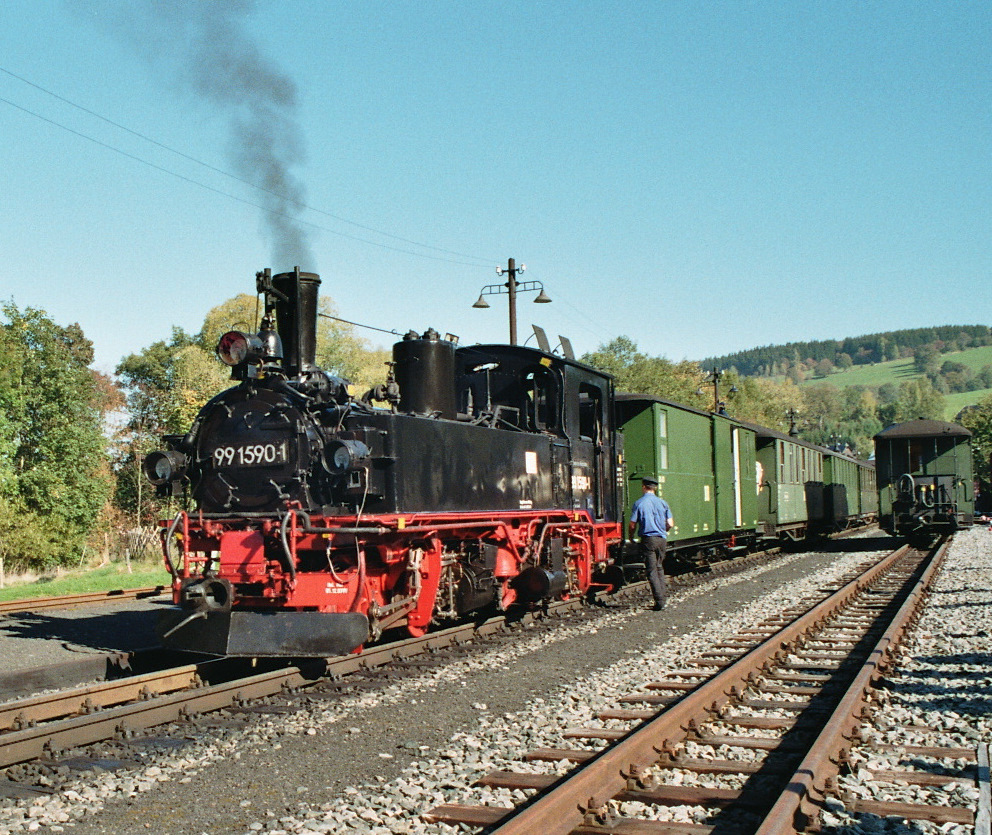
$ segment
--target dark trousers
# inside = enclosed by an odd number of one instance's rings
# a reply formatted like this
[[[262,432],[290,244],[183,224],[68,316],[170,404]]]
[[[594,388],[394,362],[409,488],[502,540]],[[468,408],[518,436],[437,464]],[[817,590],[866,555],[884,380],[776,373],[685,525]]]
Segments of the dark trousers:
[[[667,542],[664,537],[656,536],[641,536],[641,551],[645,564],[647,577],[656,604],[663,604],[666,598],[667,586],[663,566],[663,561],[667,546]]]

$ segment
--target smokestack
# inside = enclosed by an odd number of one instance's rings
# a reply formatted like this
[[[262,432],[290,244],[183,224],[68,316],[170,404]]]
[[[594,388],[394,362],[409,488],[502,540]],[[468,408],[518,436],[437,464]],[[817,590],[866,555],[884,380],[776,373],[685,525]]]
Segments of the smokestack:
[[[315,367],[316,347],[316,332],[320,278],[316,273],[301,272],[298,266],[293,272],[274,275],[272,279],[273,288],[286,297],[285,301],[277,296],[276,311],[277,329],[282,340],[284,351],[284,363],[288,376],[292,378]]]

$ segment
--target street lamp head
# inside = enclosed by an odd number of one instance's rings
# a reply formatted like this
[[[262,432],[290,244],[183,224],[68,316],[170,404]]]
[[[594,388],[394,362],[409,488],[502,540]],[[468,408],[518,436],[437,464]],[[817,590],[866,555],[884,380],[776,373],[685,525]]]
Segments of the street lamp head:
[[[534,300],[535,303],[551,303],[551,298],[547,295],[542,286],[540,293]]]
[[[484,294],[480,294],[478,299],[472,306],[473,308],[486,309],[491,306],[486,302],[484,298]]]

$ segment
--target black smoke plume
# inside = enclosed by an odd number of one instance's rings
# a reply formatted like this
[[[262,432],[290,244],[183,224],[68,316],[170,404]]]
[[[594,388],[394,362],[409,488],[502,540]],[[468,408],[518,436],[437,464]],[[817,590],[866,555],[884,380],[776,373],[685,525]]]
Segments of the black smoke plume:
[[[228,154],[233,173],[261,188],[256,197],[264,207],[262,226],[271,243],[273,264],[281,270],[298,265],[310,270],[317,268],[301,218],[306,196],[304,186],[292,172],[304,162],[305,154],[297,114],[297,91],[294,82],[262,54],[246,24],[256,4],[251,0],[132,0],[122,8],[113,3],[82,3],[83,7],[98,8],[104,22],[114,21],[127,32],[137,50],[159,70],[174,77],[181,86],[209,103],[227,119],[229,131]]]

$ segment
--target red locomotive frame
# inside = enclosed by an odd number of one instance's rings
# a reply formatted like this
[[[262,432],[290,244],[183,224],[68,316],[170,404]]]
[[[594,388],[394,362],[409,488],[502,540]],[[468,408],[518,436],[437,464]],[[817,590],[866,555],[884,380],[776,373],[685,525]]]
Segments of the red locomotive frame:
[[[173,600],[185,610],[209,618],[239,608],[256,614],[310,612],[328,615],[361,614],[368,619],[368,636],[374,641],[387,629],[402,627],[412,636],[422,635],[431,625],[454,615],[452,580],[460,579],[459,556],[483,544],[496,548],[491,571],[499,586],[498,607],[504,610],[517,603],[533,603],[551,596],[566,598],[612,587],[595,575],[610,563],[610,548],[622,539],[617,522],[596,522],[585,512],[564,510],[462,513],[429,513],[324,517],[294,509],[281,516],[262,519],[213,519],[181,512],[163,532],[166,564],[173,577]],[[563,543],[563,578],[538,565],[538,557],[555,538]],[[317,567],[323,558],[322,570],[300,570],[301,563]],[[190,595],[204,580],[210,589]],[[327,621],[329,634],[334,634],[333,620]],[[450,598],[439,601],[439,591]]]

